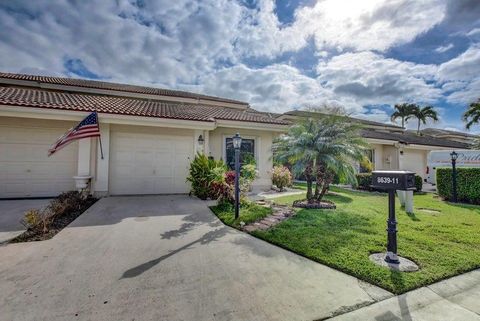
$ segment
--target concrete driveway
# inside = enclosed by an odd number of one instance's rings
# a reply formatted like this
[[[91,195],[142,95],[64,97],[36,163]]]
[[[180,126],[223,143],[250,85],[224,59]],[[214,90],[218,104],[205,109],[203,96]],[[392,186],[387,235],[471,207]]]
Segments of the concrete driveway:
[[[41,209],[48,205],[51,199],[26,199],[24,200],[0,200],[0,244],[11,239],[24,232],[25,228],[20,222],[24,216],[25,212],[31,209]]]
[[[360,281],[350,276],[303,258],[224,225],[211,213],[204,202],[185,196],[150,196],[146,197],[114,197],[102,199],[53,239],[41,242],[8,245],[0,247],[0,319],[5,320],[214,320],[316,320],[353,309],[392,296],[388,292]]]

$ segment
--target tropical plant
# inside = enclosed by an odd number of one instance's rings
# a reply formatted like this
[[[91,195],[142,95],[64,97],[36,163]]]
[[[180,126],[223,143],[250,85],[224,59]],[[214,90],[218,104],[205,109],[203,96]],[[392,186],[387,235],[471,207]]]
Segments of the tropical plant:
[[[256,165],[256,160],[253,154],[249,152],[244,152],[243,154],[242,152],[241,159],[242,157],[241,161],[243,165]]]
[[[431,119],[435,122],[438,121],[438,114],[436,110],[435,110],[433,106],[429,106],[421,107],[415,104],[412,110],[412,114],[406,118],[408,120],[412,118],[416,118],[418,122],[417,125],[417,135],[421,134],[420,133],[420,128],[422,123],[426,125],[427,119]]]
[[[466,128],[469,129],[475,124],[479,124],[480,122],[480,99],[478,99],[477,102],[472,102],[469,106],[467,110],[463,115],[462,118],[465,123],[466,121]]]
[[[290,171],[287,167],[283,166],[279,165],[281,166],[274,166],[272,170],[272,183],[281,191],[283,191],[285,187],[290,186],[291,186],[292,182],[292,175]]]
[[[354,164],[362,160],[365,154],[367,144],[358,132],[360,128],[356,123],[350,122],[343,112],[330,110],[329,114],[322,113],[317,117],[311,117],[302,119],[289,128],[288,133],[277,139],[274,144],[274,150],[278,158],[294,164],[294,169],[303,172],[307,182],[307,199],[308,203],[320,202],[336,176],[341,180],[354,184],[356,180],[355,175],[356,171]],[[315,179],[315,191],[313,191],[313,183]]]
[[[240,173],[243,178],[251,183],[252,182],[257,178],[258,174],[258,172],[255,164],[251,163],[252,164],[246,164],[241,167],[241,169]]]
[[[364,173],[369,173],[373,171],[373,165],[369,158],[365,155],[360,162],[360,171]]]
[[[227,168],[223,161],[221,160],[216,161],[207,157],[205,154],[198,153],[190,164],[189,175],[187,179],[191,184],[192,193],[196,196],[203,200],[210,196],[211,187],[211,183],[222,178],[227,169]]]
[[[404,103],[400,104],[395,104],[394,109],[394,111],[391,116],[391,121],[394,122],[399,118],[401,119],[401,126],[405,128],[405,123],[408,119],[408,117],[412,115],[413,109],[414,109],[416,105],[415,104],[407,103]]]
[[[235,199],[235,171],[230,170],[224,173],[222,182],[214,181],[212,184],[212,194],[215,194],[219,204],[228,203],[233,204]],[[240,202],[245,202],[247,193],[249,190],[251,185],[251,181],[241,176],[239,181],[240,195]]]

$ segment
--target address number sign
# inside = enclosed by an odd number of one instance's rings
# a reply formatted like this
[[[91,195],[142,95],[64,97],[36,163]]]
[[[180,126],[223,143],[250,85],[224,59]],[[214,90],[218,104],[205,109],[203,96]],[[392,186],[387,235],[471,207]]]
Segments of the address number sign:
[[[379,189],[390,190],[410,190],[415,188],[415,173],[407,171],[372,171],[372,187]]]

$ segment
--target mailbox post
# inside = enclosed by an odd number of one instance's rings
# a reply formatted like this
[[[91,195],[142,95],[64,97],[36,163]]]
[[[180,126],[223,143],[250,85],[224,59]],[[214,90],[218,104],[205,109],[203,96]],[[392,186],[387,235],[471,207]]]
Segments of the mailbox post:
[[[372,187],[378,189],[387,190],[389,199],[388,201],[389,207],[389,213],[387,223],[387,253],[385,259],[386,262],[390,263],[399,264],[399,260],[397,254],[397,230],[396,226],[397,224],[395,214],[395,190],[411,190],[415,189],[415,173],[406,171],[372,171]]]

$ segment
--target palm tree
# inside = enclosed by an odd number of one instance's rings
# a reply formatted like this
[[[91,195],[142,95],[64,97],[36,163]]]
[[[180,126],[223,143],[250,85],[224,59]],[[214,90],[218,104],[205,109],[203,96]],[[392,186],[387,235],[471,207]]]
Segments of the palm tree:
[[[396,104],[394,107],[394,111],[391,116],[391,121],[394,122],[399,118],[401,119],[401,126],[405,128],[405,121],[409,119],[407,118],[412,115],[412,112],[416,105],[407,103],[404,103],[400,104]]]
[[[467,110],[463,115],[463,121],[466,122],[466,128],[469,130],[472,125],[480,123],[480,99],[478,99],[477,102],[472,102]]]
[[[334,114],[319,114],[318,117],[311,117],[301,120],[291,127],[287,134],[275,141],[274,148],[277,158],[294,164],[294,170],[302,172],[307,180],[307,199],[308,203],[320,202],[336,176],[347,182],[356,183],[354,162],[361,160],[364,156],[367,145],[363,138],[358,133],[359,128],[357,124],[351,122],[344,115]],[[313,192],[313,179],[316,180],[315,192]]]
[[[276,139],[272,147],[276,160],[280,162],[293,164],[293,170],[297,173],[303,173],[307,183],[307,200],[313,200],[313,194],[312,189],[314,175],[313,177],[314,164],[316,156],[316,152],[314,151],[315,137],[313,133],[316,131],[316,122],[310,118],[308,119],[302,119],[288,129],[288,134],[283,135]]]
[[[418,120],[417,129],[417,136],[418,134],[419,136],[420,132],[421,123],[426,124],[428,118],[432,119],[434,122],[438,121],[438,114],[436,110],[435,110],[433,106],[429,106],[421,107],[417,105],[413,105],[415,106],[412,109],[412,114],[406,118],[407,120],[411,118],[415,118]]]

